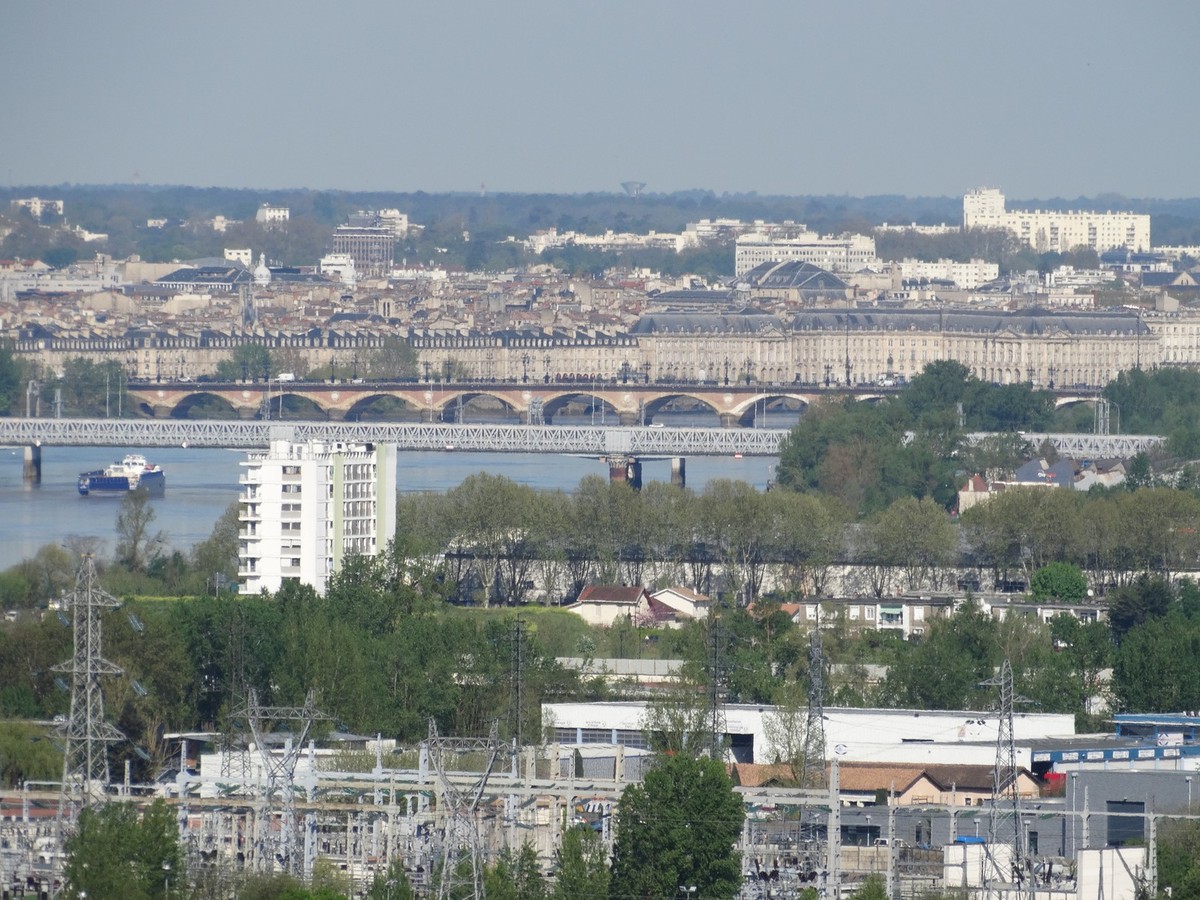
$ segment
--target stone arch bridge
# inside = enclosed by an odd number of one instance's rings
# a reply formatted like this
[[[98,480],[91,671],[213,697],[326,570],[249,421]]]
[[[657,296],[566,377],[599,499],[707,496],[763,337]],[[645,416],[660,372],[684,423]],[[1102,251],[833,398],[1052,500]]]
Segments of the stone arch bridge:
[[[199,402],[216,400],[228,406],[231,418],[252,419],[263,417],[267,408],[296,397],[308,403],[308,411],[334,421],[354,421],[360,412],[385,397],[401,403],[408,418],[426,422],[454,421],[457,408],[480,399],[499,405],[526,424],[535,421],[547,424],[570,405],[592,407],[623,425],[651,424],[667,408],[681,402],[709,411],[726,427],[753,427],[780,405],[803,409],[826,400],[849,397],[868,402],[898,393],[899,387],[824,388],[808,385],[621,384],[584,382],[522,383],[477,382],[449,383],[374,383],[272,382],[212,383],[183,382],[130,385],[127,392],[141,415],[157,418],[187,417],[188,410]],[[1075,391],[1055,392],[1055,407],[1094,402],[1097,395]]]
[[[709,411],[726,427],[751,427],[772,407],[806,408],[827,398],[849,396],[868,401],[895,393],[895,389],[823,390],[811,387],[776,385],[661,385],[565,382],[537,383],[355,383],[283,382],[274,381],[249,383],[171,383],[130,385],[127,393],[140,414],[153,418],[186,417],[190,408],[201,402],[219,401],[229,407],[232,417],[251,419],[263,417],[265,411],[293,397],[308,401],[310,411],[334,421],[350,420],[384,397],[400,402],[407,417],[424,422],[454,421],[458,407],[481,399],[500,406],[526,424],[534,420],[548,425],[569,406],[593,408],[617,425],[651,424],[665,409],[680,403]]]

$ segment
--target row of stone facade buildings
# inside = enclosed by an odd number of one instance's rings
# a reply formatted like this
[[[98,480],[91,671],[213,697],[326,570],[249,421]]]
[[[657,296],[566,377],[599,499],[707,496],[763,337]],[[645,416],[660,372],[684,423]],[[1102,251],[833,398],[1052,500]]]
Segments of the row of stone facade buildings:
[[[1200,317],[1115,311],[1100,312],[843,308],[802,310],[789,317],[760,313],[655,313],[642,316],[629,328],[608,333],[599,330],[533,327],[490,333],[421,331],[383,320],[344,328],[314,325],[293,331],[282,329],[171,331],[132,327],[122,335],[91,336],[35,327],[21,328],[13,346],[20,355],[36,358],[46,369],[59,370],[69,358],[119,359],[131,379],[174,381],[210,376],[239,343],[254,343],[287,353],[298,374],[334,364],[347,378],[363,359],[392,336],[405,337],[417,352],[421,380],[672,382],[740,383],[862,384],[913,377],[932,361],[952,359],[963,363],[977,378],[994,383],[1031,383],[1046,387],[1095,387],[1107,383],[1121,371],[1165,365],[1190,366],[1200,363]]]

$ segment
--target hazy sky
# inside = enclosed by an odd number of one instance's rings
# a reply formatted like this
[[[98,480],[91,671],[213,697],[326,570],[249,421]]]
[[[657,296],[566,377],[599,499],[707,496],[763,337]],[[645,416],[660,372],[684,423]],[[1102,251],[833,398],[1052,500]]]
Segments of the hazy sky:
[[[1141,197],[1200,197],[1200,120],[1195,111],[1200,5],[1197,1],[1046,0],[987,3],[970,0],[592,0],[432,0],[249,0],[107,0],[6,0],[0,13],[0,178],[11,185],[141,182],[264,188],[298,187],[381,190],[562,192],[614,191],[623,180],[645,181],[649,192],[701,188],[722,192],[953,195],[987,183],[1014,198],[1074,197],[1109,192]]]

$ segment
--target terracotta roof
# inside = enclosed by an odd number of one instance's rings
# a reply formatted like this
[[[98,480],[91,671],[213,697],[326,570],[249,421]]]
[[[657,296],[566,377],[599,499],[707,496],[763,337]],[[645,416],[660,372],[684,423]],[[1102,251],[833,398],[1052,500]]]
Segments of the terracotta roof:
[[[917,780],[930,767],[918,765],[898,765],[851,763],[842,763],[839,767],[839,778],[841,790],[852,792],[873,792],[881,789],[888,790],[894,786],[896,793],[901,793]]]
[[[649,595],[643,586],[589,585],[584,587],[577,599],[576,603],[605,603],[635,605],[639,602],[643,595]]]
[[[677,617],[677,611],[673,608],[651,596],[648,599],[649,610],[652,618],[656,621],[675,621]]]

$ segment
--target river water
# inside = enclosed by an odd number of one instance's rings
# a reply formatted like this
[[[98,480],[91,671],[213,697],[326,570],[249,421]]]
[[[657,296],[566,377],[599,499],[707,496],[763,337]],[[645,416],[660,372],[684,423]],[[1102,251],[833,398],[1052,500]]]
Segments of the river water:
[[[113,448],[43,447],[41,485],[28,485],[23,482],[21,450],[0,449],[0,570],[35,554],[42,545],[66,542],[71,537],[97,538],[99,554],[107,557],[113,552],[119,497],[79,496],[76,485],[79,472],[101,467],[124,454]],[[151,449],[128,448],[128,452],[143,452],[149,461],[163,465],[167,480],[165,495],[151,500],[156,516],[150,530],[163,533],[168,545],[185,551],[209,535],[218,517],[238,498],[239,463],[246,458],[243,451],[171,448]],[[400,491],[447,491],[481,470],[544,490],[573,490],[586,475],[607,476],[607,467],[594,459],[538,454],[481,453],[404,451],[398,454],[397,479]],[[710,480],[727,478],[744,480],[762,490],[773,476],[776,458],[693,457],[686,460],[687,485],[698,491]],[[670,481],[670,461],[650,461],[643,463],[643,481]]]

